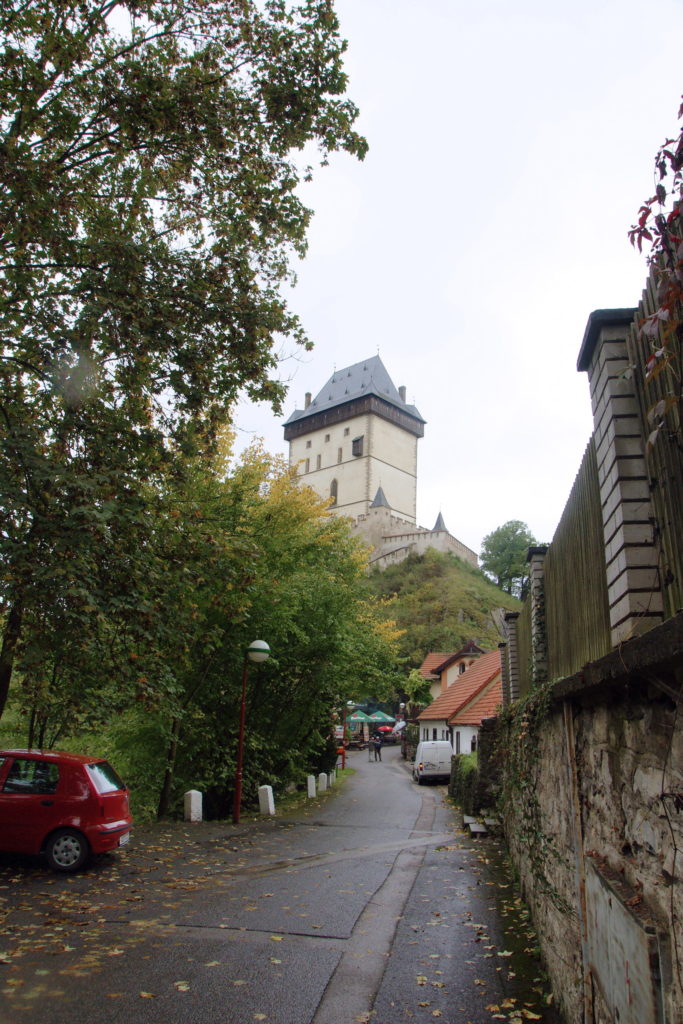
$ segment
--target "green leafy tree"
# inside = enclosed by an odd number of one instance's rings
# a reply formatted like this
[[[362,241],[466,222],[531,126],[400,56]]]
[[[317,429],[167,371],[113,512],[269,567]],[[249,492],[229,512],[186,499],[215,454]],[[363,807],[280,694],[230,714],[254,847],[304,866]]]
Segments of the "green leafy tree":
[[[243,467],[250,478],[250,497],[244,496],[242,528],[252,540],[257,555],[252,561],[248,613],[239,629],[229,629],[220,665],[219,693],[204,703],[200,730],[191,725],[185,734],[180,768],[181,778],[194,778],[203,772],[209,807],[216,813],[224,813],[232,794],[237,729],[238,693],[243,651],[256,636],[269,642],[272,653],[268,662],[256,672],[249,690],[244,785],[245,799],[255,799],[258,783],[270,783],[279,790],[287,780],[300,781],[324,753],[334,711],[359,692],[375,691],[393,677],[396,656],[395,629],[378,618],[361,590],[367,558],[343,519],[329,515],[323,502],[308,489],[300,488],[295,471],[255,450]],[[214,737],[209,751],[203,748],[207,738]]]
[[[515,520],[507,522],[483,538],[480,560],[482,568],[495,582],[497,586],[507,593],[519,597],[524,597],[528,579],[527,558],[528,548],[537,544],[525,523]]]
[[[278,791],[316,767],[325,750],[334,712],[358,692],[392,690],[396,659],[396,629],[378,616],[362,590],[367,558],[343,520],[328,515],[326,503],[299,484],[296,472],[255,445],[226,476],[197,462],[194,474],[188,471],[168,496],[168,509],[158,528],[159,551],[168,570],[167,597],[159,658],[141,649],[135,663],[140,673],[135,699],[128,702],[110,735],[117,748],[111,752],[130,779],[146,810],[164,816],[175,811],[179,794],[189,787],[202,787],[209,815],[226,815],[232,797],[244,650],[254,638],[266,639],[273,653],[266,664],[250,672],[244,782],[244,801],[255,798],[258,783],[271,783]]]
[[[412,556],[397,565],[372,573],[367,582],[368,591],[378,600],[378,612],[388,620],[393,620],[401,633],[398,642],[404,675],[412,668],[418,668],[429,651],[455,651],[471,639],[475,639],[485,648],[491,649],[500,641],[499,614],[500,607],[512,609],[518,607],[516,598],[504,594],[479,570],[452,555],[431,549],[422,556]],[[405,691],[405,680],[401,685]]]
[[[403,683],[403,688],[409,702],[414,705],[425,706],[431,702],[430,682],[421,674],[419,669],[412,669]]]
[[[239,392],[279,407],[284,391],[272,378],[275,336],[308,345],[297,318],[289,312],[279,289],[290,277],[290,258],[305,252],[309,213],[296,194],[306,170],[294,156],[313,143],[323,158],[338,148],[362,158],[367,145],[352,129],[357,109],[343,96],[346,86],[337,20],[329,0],[61,0],[8,0],[0,8],[0,540],[0,715],[15,671],[42,696],[58,681],[46,644],[61,638],[61,665],[97,662],[106,619],[113,646],[137,648],[153,638],[162,570],[154,560],[155,507],[194,452],[210,449]],[[122,670],[127,680],[137,675],[137,665]]]

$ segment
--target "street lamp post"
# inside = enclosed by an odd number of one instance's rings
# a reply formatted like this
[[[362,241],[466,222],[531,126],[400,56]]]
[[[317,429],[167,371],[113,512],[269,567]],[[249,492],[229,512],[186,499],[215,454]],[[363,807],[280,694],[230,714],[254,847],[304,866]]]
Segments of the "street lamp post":
[[[255,640],[245,652],[243,666],[239,729],[236,772],[234,792],[233,815],[233,823],[238,825],[240,817],[242,785],[244,740],[246,707],[246,694],[249,660],[258,663],[268,660],[270,652],[268,644],[260,640]]]

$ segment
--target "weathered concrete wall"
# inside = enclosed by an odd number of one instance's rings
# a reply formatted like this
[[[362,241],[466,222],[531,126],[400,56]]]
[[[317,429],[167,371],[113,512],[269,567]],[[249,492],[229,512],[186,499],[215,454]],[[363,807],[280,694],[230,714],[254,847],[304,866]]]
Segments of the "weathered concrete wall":
[[[511,853],[519,871],[524,894],[531,907],[555,994],[567,1023],[680,1024],[683,1020],[683,753],[683,659],[680,654],[681,622],[668,621],[657,636],[632,641],[626,658],[621,651],[588,667],[586,672],[547,689],[545,699],[531,698],[497,720],[495,753],[483,732],[479,769],[490,781],[497,758],[500,807]]]

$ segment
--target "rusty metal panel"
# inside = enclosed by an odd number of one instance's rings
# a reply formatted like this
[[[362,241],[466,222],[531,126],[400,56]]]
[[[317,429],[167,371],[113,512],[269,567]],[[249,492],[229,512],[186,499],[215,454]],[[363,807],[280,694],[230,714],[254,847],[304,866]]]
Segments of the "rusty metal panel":
[[[591,971],[615,1022],[619,1024],[665,1024],[662,997],[658,939],[655,928],[639,895],[630,888],[622,877],[589,861],[586,874],[587,927],[588,951]]]

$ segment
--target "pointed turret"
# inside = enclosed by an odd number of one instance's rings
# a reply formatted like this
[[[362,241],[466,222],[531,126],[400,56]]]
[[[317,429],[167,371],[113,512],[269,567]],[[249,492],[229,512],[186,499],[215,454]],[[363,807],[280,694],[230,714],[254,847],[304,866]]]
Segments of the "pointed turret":
[[[391,508],[388,502],[381,486],[379,486],[374,499],[370,505],[369,508],[384,507]]]
[[[439,512],[436,522],[433,528],[432,532],[448,532],[441,512]]]

